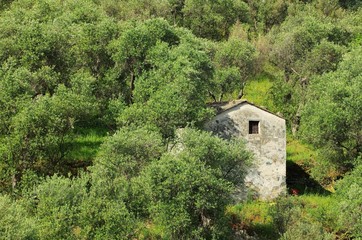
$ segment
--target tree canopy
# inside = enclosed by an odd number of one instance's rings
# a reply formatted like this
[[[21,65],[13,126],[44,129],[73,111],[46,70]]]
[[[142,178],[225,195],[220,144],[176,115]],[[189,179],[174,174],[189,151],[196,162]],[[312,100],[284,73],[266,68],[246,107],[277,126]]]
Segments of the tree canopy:
[[[233,237],[226,209],[233,203],[232,194],[239,188],[244,188],[243,181],[251,156],[242,141],[233,139],[226,141],[203,131],[203,126],[215,113],[207,103],[226,101],[247,96],[267,104],[287,120],[288,139],[298,139],[315,150],[319,162],[317,167],[307,156],[306,171],[317,180],[329,178],[329,182],[345,177],[336,187],[337,211],[341,212],[331,230],[302,220],[302,204],[291,208],[292,200],[276,204],[275,223],[280,225],[279,237],[287,238],[292,232],[299,236],[309,227],[307,236],[361,238],[358,209],[361,201],[358,184],[362,147],[362,69],[362,7],[360,1],[318,0],[273,0],[267,1],[245,0],[120,0],[0,0],[0,239],[224,239]],[[279,222],[293,213],[297,216],[289,219],[293,224]]]

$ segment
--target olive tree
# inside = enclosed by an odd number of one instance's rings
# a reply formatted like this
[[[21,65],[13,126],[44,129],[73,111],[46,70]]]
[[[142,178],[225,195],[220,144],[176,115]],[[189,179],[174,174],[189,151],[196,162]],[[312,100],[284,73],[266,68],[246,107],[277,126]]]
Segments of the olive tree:
[[[225,207],[232,202],[232,194],[237,186],[242,187],[245,170],[250,156],[242,142],[236,140],[231,142],[219,138],[203,131],[186,128],[179,131],[178,136],[171,148],[170,152],[165,154],[158,160],[153,162],[141,172],[140,178],[144,183],[144,192],[148,192],[148,209],[151,219],[164,230],[162,235],[166,238],[213,238],[218,239],[225,238],[230,233],[225,216]]]
[[[153,19],[140,24],[114,43],[114,57],[119,64],[114,68],[126,73],[125,77],[129,79],[129,107],[122,112],[117,120],[120,126],[135,124],[139,126],[145,124],[153,125],[159,128],[165,137],[173,136],[173,131],[178,127],[184,127],[190,123],[200,124],[211,115],[205,105],[207,91],[213,71],[211,63],[201,41],[194,37],[188,30],[172,27],[162,19]]]

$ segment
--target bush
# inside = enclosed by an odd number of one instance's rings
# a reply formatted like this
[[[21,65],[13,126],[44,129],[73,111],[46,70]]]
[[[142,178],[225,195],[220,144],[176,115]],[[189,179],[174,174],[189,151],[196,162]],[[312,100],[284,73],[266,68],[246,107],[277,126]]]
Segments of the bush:
[[[0,196],[0,239],[8,240],[17,239],[36,239],[35,223],[34,220],[29,217],[25,209],[17,202],[13,202],[8,196],[4,195],[5,196]]]
[[[276,203],[275,208],[271,209],[271,214],[273,218],[273,221],[278,230],[280,235],[281,235],[287,231],[288,227],[296,223],[300,217],[301,213],[301,205],[296,198],[292,197],[288,197],[290,198],[280,198]]]
[[[341,227],[348,234],[352,236],[350,237],[361,238],[362,236],[362,188],[361,184],[362,180],[362,164],[360,164],[349,174],[345,176],[342,180],[337,183],[337,196],[339,200],[338,208],[339,212],[339,217],[338,222],[340,223]]]
[[[240,141],[227,141],[211,135],[210,133],[187,128],[180,131],[175,144],[171,148],[171,152],[163,155],[158,161],[153,161],[141,174],[139,182],[143,182],[143,192],[148,193],[149,197],[148,207],[150,216],[154,223],[163,229],[162,237],[173,239],[198,239],[202,238],[211,239],[225,238],[230,232],[225,216],[225,208],[232,200],[231,195],[236,186],[243,186],[242,181],[244,176],[246,163],[251,156]]]
[[[118,180],[119,188],[114,192],[108,192],[98,188],[103,188],[102,184],[94,184],[87,174],[83,174],[82,176],[72,179],[56,176],[47,179],[38,186],[35,191],[28,195],[27,201],[31,210],[34,214],[36,226],[37,236],[42,239],[131,239],[135,236],[138,225],[136,220],[133,215],[127,208],[125,201],[126,191],[121,191],[126,189],[127,182]]]
[[[121,176],[129,179],[138,175],[142,168],[143,168],[152,161],[159,158],[166,149],[164,146],[161,135],[156,131],[152,131],[152,127],[144,126],[142,128],[124,127],[119,130],[112,136],[107,139],[102,145],[99,153],[95,161],[95,165],[92,169],[93,174],[93,178],[114,179]]]
[[[47,179],[37,187],[34,193],[33,193],[36,197],[32,199],[28,199],[28,201],[34,202],[34,212],[37,219],[37,228],[40,239],[68,239],[74,237],[73,231],[78,225],[79,220],[80,206],[83,200],[87,197],[86,188],[87,178],[71,179],[58,176],[54,176]]]
[[[151,217],[156,224],[161,226],[164,230],[162,235],[167,239],[182,239],[219,238],[228,233],[223,231],[225,231],[226,221],[223,221],[225,208],[229,201],[232,188],[230,183],[215,176],[212,169],[211,169],[197,159],[184,155],[180,156],[164,155],[160,160],[150,165],[144,172],[144,180],[151,190],[151,202],[149,207]]]
[[[325,240],[330,239],[330,240],[334,239],[333,235],[325,231],[320,223],[303,221],[299,221],[289,227],[288,227],[287,231],[282,235],[280,239],[285,240],[299,240],[312,239]]]
[[[278,230],[281,237],[281,239],[287,240],[322,239],[333,239],[333,236],[325,230],[321,222],[316,217],[311,215],[309,211],[309,207],[306,207],[306,203],[300,199],[296,197],[289,197],[287,198],[280,198],[276,203],[275,207],[272,212],[274,223]],[[321,214],[324,215],[323,211]]]

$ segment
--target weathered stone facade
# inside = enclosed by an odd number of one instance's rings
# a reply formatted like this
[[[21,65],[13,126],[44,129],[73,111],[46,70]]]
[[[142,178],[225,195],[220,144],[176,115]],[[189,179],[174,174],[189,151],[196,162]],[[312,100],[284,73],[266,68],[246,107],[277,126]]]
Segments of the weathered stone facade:
[[[264,200],[276,198],[278,196],[285,193],[286,189],[286,127],[284,119],[246,101],[241,100],[225,104],[213,105],[220,111],[213,120],[206,124],[206,129],[212,131],[222,138],[228,139],[235,137],[245,139],[247,147],[254,153],[254,157],[253,162],[246,176],[245,181],[246,186],[259,198]]]

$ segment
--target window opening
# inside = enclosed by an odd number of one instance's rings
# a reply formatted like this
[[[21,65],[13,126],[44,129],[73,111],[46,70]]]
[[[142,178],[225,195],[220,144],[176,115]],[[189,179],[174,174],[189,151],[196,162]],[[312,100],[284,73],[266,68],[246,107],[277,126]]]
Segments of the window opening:
[[[249,134],[259,134],[259,121],[249,121]]]

